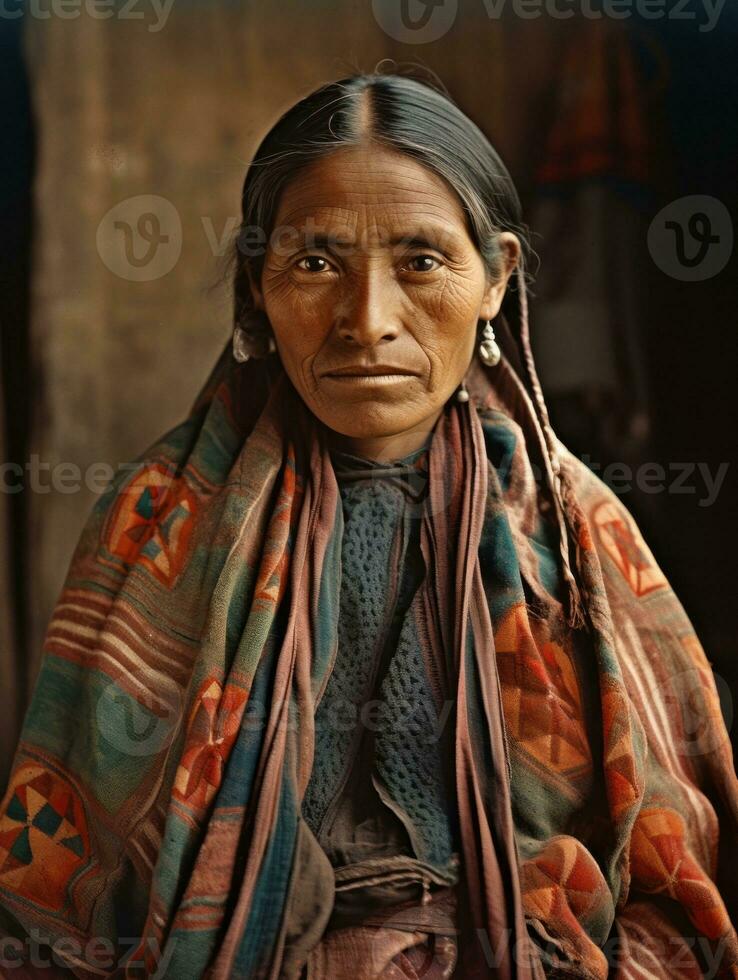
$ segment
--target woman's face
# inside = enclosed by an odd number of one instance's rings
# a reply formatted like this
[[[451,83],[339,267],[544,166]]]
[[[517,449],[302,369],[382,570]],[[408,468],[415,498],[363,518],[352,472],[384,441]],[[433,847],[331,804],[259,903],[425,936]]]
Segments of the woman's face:
[[[509,232],[500,235],[506,269],[499,282],[489,282],[483,261],[467,230],[461,201],[445,182],[422,165],[401,153],[372,145],[339,149],[311,165],[293,180],[283,191],[259,284],[252,284],[255,302],[269,317],[282,365],[307,406],[334,434],[334,445],[377,460],[399,458],[423,443],[449,398],[461,382],[473,355],[478,318],[491,319],[498,313],[508,278],[519,256],[519,240]]]

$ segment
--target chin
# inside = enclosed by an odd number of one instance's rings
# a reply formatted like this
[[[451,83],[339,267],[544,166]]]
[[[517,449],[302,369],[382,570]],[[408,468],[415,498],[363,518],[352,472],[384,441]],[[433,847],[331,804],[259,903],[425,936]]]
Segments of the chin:
[[[350,419],[343,415],[338,416],[334,413],[324,413],[319,417],[326,426],[335,432],[348,438],[360,440],[382,438],[399,435],[418,424],[421,419],[414,417],[399,419],[396,413],[379,410],[373,407],[357,406]]]

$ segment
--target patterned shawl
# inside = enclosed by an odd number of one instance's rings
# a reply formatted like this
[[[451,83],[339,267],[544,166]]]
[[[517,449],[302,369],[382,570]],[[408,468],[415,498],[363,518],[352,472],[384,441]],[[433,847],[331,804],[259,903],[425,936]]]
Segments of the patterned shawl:
[[[55,945],[56,955],[77,977],[259,978],[282,976],[292,940],[284,920],[290,894],[314,887],[302,858],[305,828],[299,809],[312,766],[315,708],[335,655],[342,521],[340,500],[322,426],[306,409],[275,358],[236,365],[227,346],[187,418],[118,474],[88,518],[48,630],[40,670],[0,810],[0,917],[8,975],[49,977],[49,969],[11,969],[14,956],[28,957],[27,933]],[[730,850],[738,838],[738,787],[713,675],[688,619],[620,500],[558,442],[553,455],[537,406],[506,357],[496,369],[472,366],[469,403],[448,402],[433,432],[429,453],[429,495],[420,538],[429,573],[416,605],[426,662],[451,664],[457,807],[468,909],[480,939],[462,974],[469,977],[691,977],[738,976],[738,941],[728,915]]]

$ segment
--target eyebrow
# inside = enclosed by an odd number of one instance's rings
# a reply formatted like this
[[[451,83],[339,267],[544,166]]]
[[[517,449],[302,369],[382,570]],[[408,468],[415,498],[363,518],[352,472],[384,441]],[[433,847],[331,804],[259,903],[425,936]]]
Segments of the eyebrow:
[[[411,247],[420,247],[441,248],[441,241],[443,237],[454,243],[456,235],[446,230],[443,236],[437,236],[432,233],[425,235],[421,234],[393,236],[390,240],[390,245],[405,245]]]

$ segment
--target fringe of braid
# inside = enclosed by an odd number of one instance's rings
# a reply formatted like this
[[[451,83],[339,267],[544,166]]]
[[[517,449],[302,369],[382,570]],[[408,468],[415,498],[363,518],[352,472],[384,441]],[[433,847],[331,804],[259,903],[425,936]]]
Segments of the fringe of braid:
[[[537,375],[530,342],[527,290],[523,268],[519,265],[516,272],[520,314],[520,340],[523,360],[530,384],[533,402],[544,437],[548,461],[547,473],[561,534],[563,569],[568,588],[567,622],[574,629],[583,628],[587,622],[580,583],[586,580],[580,543],[580,527],[583,516],[572,487],[568,473],[561,463],[557,438],[551,426],[540,383]],[[572,545],[574,550],[574,571],[571,562],[571,551]]]

